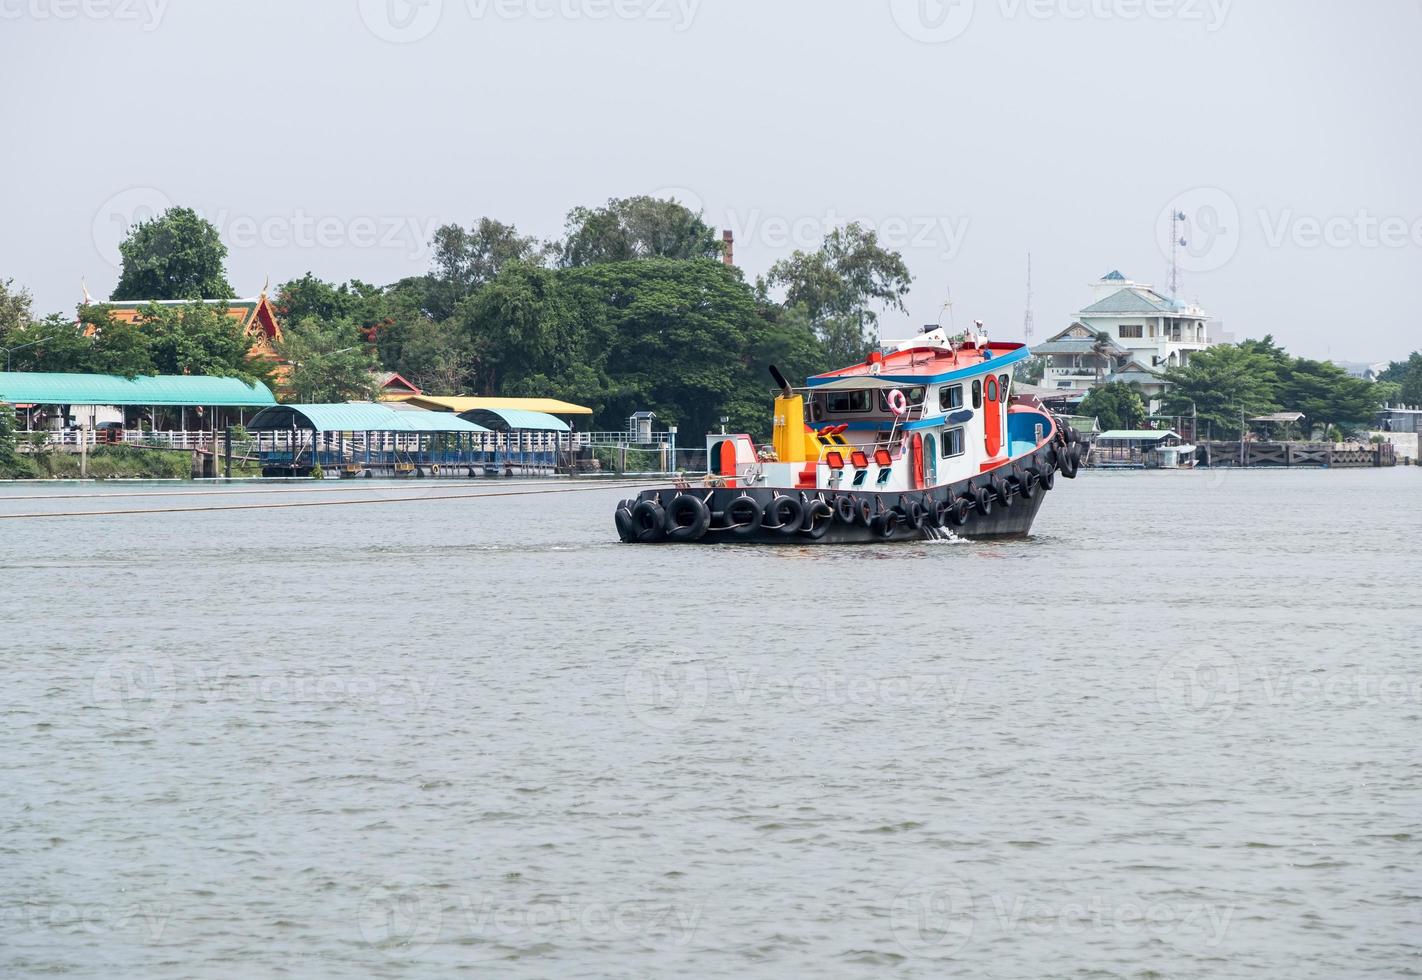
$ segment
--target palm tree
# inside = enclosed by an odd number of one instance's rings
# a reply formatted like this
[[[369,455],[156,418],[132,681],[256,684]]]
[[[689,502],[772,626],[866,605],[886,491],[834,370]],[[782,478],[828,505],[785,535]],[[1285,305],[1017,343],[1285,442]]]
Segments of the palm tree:
[[[1103,331],[1097,333],[1091,352],[1097,359],[1097,385],[1102,384],[1104,368],[1114,364],[1116,350],[1116,346],[1109,333]]]

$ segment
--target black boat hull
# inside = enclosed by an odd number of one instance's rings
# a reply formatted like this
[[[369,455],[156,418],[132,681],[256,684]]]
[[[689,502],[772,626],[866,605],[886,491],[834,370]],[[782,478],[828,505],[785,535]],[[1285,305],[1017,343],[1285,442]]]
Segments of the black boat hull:
[[[1028,536],[1043,501],[1056,484],[1057,460],[1050,445],[1021,460],[955,484],[907,492],[883,492],[848,489],[807,490],[778,488],[676,487],[649,489],[619,507],[617,525],[622,540],[630,543],[771,544],[867,544],[921,540],[950,536],[971,539],[1010,538]],[[1062,475],[1076,476],[1074,461]]]

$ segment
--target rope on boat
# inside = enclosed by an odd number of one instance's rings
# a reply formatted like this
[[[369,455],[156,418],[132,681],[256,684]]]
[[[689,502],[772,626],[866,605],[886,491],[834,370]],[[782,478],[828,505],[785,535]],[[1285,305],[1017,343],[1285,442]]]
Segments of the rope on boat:
[[[192,507],[152,508],[39,513],[0,514],[0,520],[13,520],[78,517],[111,517],[116,516],[248,511],[325,507],[350,506],[513,497],[567,493],[579,493],[634,488],[644,484],[608,484],[596,486],[511,491],[475,494],[433,494],[429,496],[316,501],[302,501],[266,503],[210,505]]]

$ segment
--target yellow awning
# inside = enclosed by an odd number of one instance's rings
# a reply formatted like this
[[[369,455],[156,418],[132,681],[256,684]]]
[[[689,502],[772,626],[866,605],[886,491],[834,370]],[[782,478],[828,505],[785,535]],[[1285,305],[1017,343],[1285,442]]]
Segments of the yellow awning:
[[[590,416],[595,413],[589,408],[554,399],[537,398],[444,397],[420,395],[406,399],[406,404],[431,411],[441,411],[459,414],[477,410],[517,410],[541,413],[558,416],[577,415]]]

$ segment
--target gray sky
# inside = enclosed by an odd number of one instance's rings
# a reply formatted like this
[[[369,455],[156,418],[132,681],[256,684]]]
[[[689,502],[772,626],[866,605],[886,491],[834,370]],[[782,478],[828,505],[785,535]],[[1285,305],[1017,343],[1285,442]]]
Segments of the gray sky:
[[[981,318],[1000,340],[1022,335],[1027,252],[1033,252],[1037,341],[1060,329],[1089,301],[1088,283],[1112,268],[1165,289],[1171,205],[1191,216],[1181,295],[1198,300],[1240,338],[1272,332],[1295,353],[1363,360],[1397,358],[1422,345],[1414,289],[1422,259],[1422,3],[1412,0],[951,0],[329,0],[0,0],[0,54],[6,134],[0,273],[32,289],[41,312],[74,308],[83,276],[98,299],[113,287],[122,225],[170,202],[194,206],[219,225],[230,247],[229,278],[243,296],[304,273],[385,283],[426,269],[428,232],[441,223],[495,216],[541,237],[559,233],[569,207],[669,189],[738,236],[737,260],[751,278],[796,247],[813,247],[831,224],[861,217],[904,253],[915,277],[909,316],[886,316],[886,337],[936,319],[950,289],[957,325]]]

